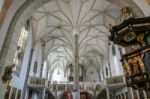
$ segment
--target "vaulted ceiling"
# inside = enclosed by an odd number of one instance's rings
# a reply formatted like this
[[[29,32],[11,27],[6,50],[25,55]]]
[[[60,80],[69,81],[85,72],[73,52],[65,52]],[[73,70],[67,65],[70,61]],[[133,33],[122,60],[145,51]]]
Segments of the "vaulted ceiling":
[[[74,37],[75,34],[79,36],[79,63],[84,65],[85,68],[88,68],[89,66],[93,66],[98,70],[108,58],[108,46],[109,40],[108,38],[110,34],[109,31],[109,24],[115,25],[116,24],[121,21],[121,19],[120,8],[105,0],[53,0],[36,10],[36,11],[32,16],[32,26],[34,41],[37,42],[41,40],[46,43],[45,55],[44,55],[48,60],[50,65],[54,68],[58,66],[62,68],[63,70],[69,64],[73,62]]]

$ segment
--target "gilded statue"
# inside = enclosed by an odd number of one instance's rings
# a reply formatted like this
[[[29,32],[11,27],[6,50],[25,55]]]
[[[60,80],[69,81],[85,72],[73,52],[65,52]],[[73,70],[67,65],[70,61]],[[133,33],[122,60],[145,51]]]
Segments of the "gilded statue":
[[[142,56],[138,56],[138,58],[137,58],[141,69],[143,73],[144,71],[145,73],[145,66],[143,62],[144,54],[140,55]]]
[[[131,8],[127,7],[123,7],[121,10],[122,14],[124,20],[128,20],[128,19],[132,18]]]
[[[5,68],[4,73],[1,79],[2,79],[2,82],[6,84],[8,82],[12,79],[13,68],[15,67],[15,64],[11,65],[10,65],[6,67]]]
[[[129,64],[132,66],[132,70],[131,71],[133,72],[133,76],[134,75],[138,74],[139,70],[139,65],[138,61],[136,57],[133,58],[128,60]]]
[[[124,60],[123,62],[124,68],[124,70],[126,78],[129,78],[131,72],[130,71],[130,67],[127,61]]]
[[[136,34],[133,32],[129,32],[131,33],[127,33],[123,38],[126,42],[130,42],[134,40],[136,38]]]

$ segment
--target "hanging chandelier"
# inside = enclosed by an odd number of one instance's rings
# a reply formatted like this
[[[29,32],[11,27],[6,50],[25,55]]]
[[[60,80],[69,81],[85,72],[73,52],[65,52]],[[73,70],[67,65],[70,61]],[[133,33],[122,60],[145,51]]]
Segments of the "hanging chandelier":
[[[110,31],[111,33],[110,40],[116,44],[122,46],[128,50],[129,47],[135,46],[139,46],[138,49],[134,49],[128,53],[122,56],[121,62],[122,62],[123,67],[127,84],[127,85],[136,89],[149,89],[150,87],[150,47],[150,17],[138,18],[134,18],[132,14],[131,8],[127,7],[125,7],[121,9],[123,20],[124,21],[120,24],[112,27]]]

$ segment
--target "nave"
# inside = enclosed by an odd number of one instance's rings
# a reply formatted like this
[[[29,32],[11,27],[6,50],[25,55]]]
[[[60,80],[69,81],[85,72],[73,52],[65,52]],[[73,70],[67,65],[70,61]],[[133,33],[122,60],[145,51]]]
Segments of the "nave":
[[[149,63],[150,56],[149,51],[150,53],[150,34],[150,0],[0,0],[0,99],[150,99],[150,61]]]

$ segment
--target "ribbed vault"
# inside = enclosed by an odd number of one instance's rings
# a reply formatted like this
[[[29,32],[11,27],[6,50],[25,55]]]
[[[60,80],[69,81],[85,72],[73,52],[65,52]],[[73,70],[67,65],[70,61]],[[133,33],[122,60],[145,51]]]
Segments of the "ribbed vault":
[[[100,72],[101,67],[105,64],[104,63],[108,61],[108,45],[109,41],[108,38],[110,34],[109,31],[109,24],[115,25],[116,24],[121,21],[120,15],[120,11],[119,7],[116,6],[109,2],[105,0],[53,0],[36,10],[37,11],[33,14],[31,19],[32,23],[32,29],[33,33],[34,41],[39,42],[37,41],[42,40],[45,44],[46,42],[46,48],[44,54],[44,58],[48,60],[49,65],[53,71],[56,68],[60,68],[65,71],[66,68],[68,64],[73,63],[73,56],[74,40],[74,36],[75,34],[79,36],[79,63],[83,65],[85,70],[90,66],[94,66],[98,73],[99,72]]]

